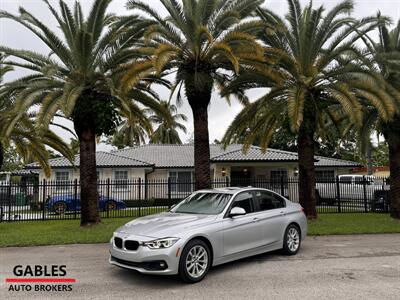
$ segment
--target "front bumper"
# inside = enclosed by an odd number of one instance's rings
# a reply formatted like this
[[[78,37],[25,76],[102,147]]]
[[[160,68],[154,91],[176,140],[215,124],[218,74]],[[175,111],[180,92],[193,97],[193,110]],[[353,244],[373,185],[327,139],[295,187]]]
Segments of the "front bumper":
[[[170,248],[158,249],[149,249],[148,247],[140,245],[136,250],[126,250],[124,247],[120,248],[116,247],[112,239],[110,243],[110,256],[109,260],[110,264],[118,266],[123,268],[136,270],[142,273],[150,274],[169,275],[178,274],[180,254],[183,248],[183,241],[179,240],[172,246]],[[150,239],[137,236],[130,236],[128,238],[117,236],[126,239],[140,241],[146,241]],[[166,265],[166,268],[161,264],[163,261]]]

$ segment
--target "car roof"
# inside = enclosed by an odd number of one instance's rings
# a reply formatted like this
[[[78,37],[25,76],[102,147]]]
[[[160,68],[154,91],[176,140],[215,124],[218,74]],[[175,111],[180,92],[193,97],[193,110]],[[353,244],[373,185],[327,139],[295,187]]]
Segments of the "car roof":
[[[257,188],[249,186],[247,187],[228,187],[209,189],[205,189],[196,191],[196,193],[202,192],[205,193],[223,193],[232,194],[232,195],[242,191],[257,190],[267,190],[262,188]]]

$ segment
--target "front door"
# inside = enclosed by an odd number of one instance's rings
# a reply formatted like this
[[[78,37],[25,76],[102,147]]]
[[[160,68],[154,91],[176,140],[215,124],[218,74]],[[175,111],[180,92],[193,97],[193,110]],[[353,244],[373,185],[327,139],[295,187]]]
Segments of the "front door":
[[[241,168],[239,169],[233,169],[232,168],[230,178],[231,176],[231,186],[241,187],[248,186],[252,185],[252,173],[250,168]]]
[[[223,219],[224,256],[242,252],[262,245],[261,229],[254,215],[254,207],[253,194],[248,192],[243,192],[236,196],[230,208],[239,207],[245,209],[247,215],[232,217],[227,217]]]

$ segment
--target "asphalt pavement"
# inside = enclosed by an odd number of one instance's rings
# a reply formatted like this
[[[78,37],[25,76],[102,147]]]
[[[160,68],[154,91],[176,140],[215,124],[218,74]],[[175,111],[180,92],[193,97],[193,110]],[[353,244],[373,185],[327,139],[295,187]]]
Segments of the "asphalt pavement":
[[[121,269],[108,264],[108,244],[98,244],[9,248],[0,248],[0,299],[182,299],[304,299],[400,299],[400,234],[387,234],[385,235],[367,235],[307,237],[300,251],[296,256],[288,257],[275,252],[245,259],[213,268],[202,282],[190,285],[184,284],[175,276],[157,276],[143,275],[133,271]],[[36,284],[31,284],[32,291],[9,291],[11,283],[5,283],[6,278],[14,277],[13,268],[17,265],[49,265],[66,265],[67,277],[76,279],[76,283],[71,283],[71,291],[34,291]]]

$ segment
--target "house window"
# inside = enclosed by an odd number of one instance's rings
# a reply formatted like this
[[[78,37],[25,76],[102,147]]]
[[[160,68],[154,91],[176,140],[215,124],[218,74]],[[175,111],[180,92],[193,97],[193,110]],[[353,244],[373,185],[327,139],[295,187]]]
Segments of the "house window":
[[[287,183],[288,178],[288,174],[287,170],[283,169],[279,170],[271,170],[270,173],[270,180],[272,184],[281,184],[281,180],[283,179],[283,181],[286,185]]]
[[[114,173],[114,179],[116,186],[117,189],[127,189],[128,187],[128,171],[126,170],[115,170]]]
[[[334,182],[335,180],[335,174],[334,170],[319,170],[315,172],[316,176],[316,182]]]
[[[56,189],[59,190],[65,190],[69,187],[67,185],[70,180],[70,172],[68,171],[57,171],[55,172],[56,184]]]
[[[169,176],[171,183],[171,192],[180,193],[191,193],[192,191],[192,172],[190,171],[171,171],[169,172]]]

